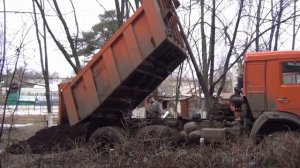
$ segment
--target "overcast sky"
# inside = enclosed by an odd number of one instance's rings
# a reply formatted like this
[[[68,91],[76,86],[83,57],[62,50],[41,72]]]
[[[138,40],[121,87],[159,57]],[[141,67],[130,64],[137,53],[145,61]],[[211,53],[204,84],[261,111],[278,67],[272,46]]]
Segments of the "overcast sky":
[[[7,39],[9,46],[7,55],[12,59],[8,60],[11,65],[13,65],[15,60],[15,51],[26,33],[23,50],[24,51],[18,66],[23,66],[27,63],[27,69],[34,69],[41,72],[39,54],[35,32],[35,28],[33,25],[33,16],[29,13],[15,13],[9,12],[7,15]],[[73,0],[77,14],[80,32],[90,30],[93,25],[99,22],[98,15],[104,13],[103,7],[107,10],[116,8],[113,0],[99,0],[97,1],[103,5],[101,7],[96,0]],[[58,72],[63,77],[69,77],[75,74],[74,72],[50,37],[48,34],[48,44],[49,66],[50,73]],[[66,36],[60,22],[46,0],[46,13],[49,15],[54,15],[47,18],[50,25],[58,36],[60,41],[66,44]],[[6,11],[28,12],[32,12],[32,0],[6,0]],[[76,32],[74,18],[69,0],[57,0],[67,22],[72,35]],[[224,21],[230,22],[236,15],[236,12],[231,12],[236,10],[237,7],[235,1],[224,1],[224,9],[222,9],[222,15],[218,15]],[[290,49],[290,44],[287,40],[291,40],[290,36],[283,37],[282,41],[289,46],[285,47],[282,43],[279,50],[285,50]],[[226,45],[217,43],[216,54],[219,53],[223,54],[226,49]],[[193,9],[193,15],[195,20],[199,19],[198,15],[199,11]],[[0,13],[0,26],[3,27],[3,13]],[[180,13],[182,17],[181,16],[183,25],[188,19],[184,17],[184,14]],[[291,34],[291,26],[286,30],[284,34]],[[241,23],[241,27],[245,27],[250,26],[244,23]],[[298,44],[300,38],[298,33],[296,44]],[[0,6],[0,10],[3,11],[3,6],[1,1]],[[222,58],[217,58],[216,61],[222,62]],[[195,37],[200,35],[200,30],[198,34],[193,34]],[[189,1],[181,0],[183,4]],[[295,49],[300,49],[297,45]],[[265,29],[265,27],[261,27],[261,29]]]
[[[23,38],[25,35],[24,48],[24,55],[21,56],[21,61],[19,62],[19,66],[27,65],[27,69],[33,69],[40,71],[39,51],[37,49],[37,42],[35,34],[35,28],[33,24],[32,14],[20,12],[32,12],[32,0],[6,0],[6,11],[16,11],[21,13],[7,12],[7,40],[9,47],[7,53],[9,58],[9,63],[12,64],[14,63],[15,51],[17,49]],[[80,32],[90,30],[92,26],[98,22],[98,15],[104,12],[103,7],[108,10],[114,8],[114,1],[108,0],[99,0],[97,1],[103,5],[102,7],[98,4],[96,0],[73,0],[75,6],[78,19]],[[48,53],[49,57],[49,69],[51,73],[57,72],[63,77],[67,77],[73,75],[73,71],[63,56],[54,44],[49,35],[48,36],[49,40],[48,41],[49,49]],[[58,2],[71,30],[72,34],[76,33],[74,19],[71,7],[69,0],[62,1],[58,0]],[[54,15],[53,17],[49,17],[50,25],[59,36],[62,37],[61,40],[65,40],[65,34],[62,28],[61,24],[58,20]],[[3,26],[3,13],[0,13],[0,22],[2,28]],[[48,7],[47,14],[54,14],[52,9]],[[1,1],[0,10],[3,11],[3,5]]]

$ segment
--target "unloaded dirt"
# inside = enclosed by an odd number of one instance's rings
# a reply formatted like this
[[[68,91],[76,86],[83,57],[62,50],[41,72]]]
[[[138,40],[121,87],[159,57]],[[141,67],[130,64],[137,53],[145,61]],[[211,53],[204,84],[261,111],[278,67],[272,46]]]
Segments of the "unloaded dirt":
[[[83,125],[79,124],[71,127],[68,125],[64,125],[54,126],[40,130],[33,136],[24,141],[21,141],[17,143],[13,144],[8,148],[8,152],[12,154],[34,153],[37,154],[54,152],[66,150],[70,149],[76,146],[77,145],[82,145],[85,141],[86,128],[85,125]]]

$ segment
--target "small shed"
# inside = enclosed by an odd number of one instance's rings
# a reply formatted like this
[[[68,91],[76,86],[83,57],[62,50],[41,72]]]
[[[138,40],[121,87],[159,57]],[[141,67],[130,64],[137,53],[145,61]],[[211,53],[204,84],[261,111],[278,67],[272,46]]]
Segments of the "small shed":
[[[197,96],[191,96],[189,97],[182,97],[178,98],[177,109],[178,115],[179,115],[184,118],[191,118],[193,115],[194,113],[198,112],[200,107],[198,101],[199,100],[195,97]],[[168,111],[170,112],[172,116],[176,117],[177,115],[175,111],[176,101],[176,97],[160,97],[159,99],[161,100],[162,108],[164,112]]]

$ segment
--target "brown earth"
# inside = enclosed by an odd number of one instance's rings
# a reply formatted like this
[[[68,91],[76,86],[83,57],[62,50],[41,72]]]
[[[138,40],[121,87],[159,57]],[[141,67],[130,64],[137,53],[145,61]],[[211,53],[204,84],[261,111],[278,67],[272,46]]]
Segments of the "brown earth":
[[[58,126],[46,127],[47,123],[44,115],[34,115],[30,116],[26,115],[22,116],[14,116],[14,124],[26,124],[20,127],[13,126],[10,128],[5,127],[1,141],[0,150],[7,148],[8,152],[13,154],[32,153],[38,153],[36,154],[44,153],[48,153],[53,152],[59,150],[66,150],[70,149],[75,145],[82,144],[84,141],[85,130],[86,130],[84,125],[77,125],[73,127],[66,125]],[[12,118],[7,117],[6,121]]]
[[[84,143],[85,127],[82,125],[78,125],[71,127],[67,125],[63,125],[61,126],[54,126],[47,128],[45,128],[39,131],[34,135],[26,140],[18,142],[13,144],[8,148],[8,152],[12,154],[18,154],[27,153],[29,152],[37,154],[46,153],[51,153],[51,152],[71,149],[73,146]]]

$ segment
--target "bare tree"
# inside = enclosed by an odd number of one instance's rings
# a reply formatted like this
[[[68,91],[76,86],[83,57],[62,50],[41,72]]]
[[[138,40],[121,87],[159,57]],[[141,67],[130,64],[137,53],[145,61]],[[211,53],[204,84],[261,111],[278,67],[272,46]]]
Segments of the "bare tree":
[[[16,57],[14,65],[14,71],[10,82],[9,89],[7,95],[11,92],[10,91],[14,78],[15,77],[18,65],[21,52],[21,50],[23,47],[23,42],[25,41],[22,41],[20,45],[16,48]],[[0,140],[2,137],[3,131],[5,119],[6,113],[6,109],[8,98],[8,96],[6,96],[4,105],[4,109],[2,115],[2,119],[0,131]]]
[[[201,0],[200,2],[201,12],[200,16],[201,22],[200,21],[201,37],[202,52],[201,59],[202,57],[202,62],[203,70],[202,68],[203,74],[203,76],[205,84],[208,85],[208,79],[207,81],[208,76],[208,72],[209,66],[208,68],[207,51],[207,46],[205,30],[205,25],[204,27],[205,22],[204,17],[205,17],[204,12],[205,14],[205,0]]]
[[[272,15],[271,24],[272,28],[275,24],[275,21],[276,17],[274,11],[274,6],[275,8],[274,4],[274,0],[271,0],[271,17]],[[268,50],[271,51],[272,49],[272,44],[274,36],[275,28],[275,26],[272,30],[271,28],[269,40]]]
[[[241,19],[242,11],[244,7],[244,0],[241,0],[240,3],[239,9],[237,17],[237,19],[234,30],[232,37],[232,40],[229,41],[230,47],[229,45],[229,49],[227,53],[226,60],[224,66],[223,74],[224,74],[221,80],[221,83],[218,89],[218,90],[217,94],[220,95],[222,91],[226,80],[225,75],[230,64],[230,60],[233,52],[234,47],[235,47],[238,30],[240,23]],[[226,27],[225,30],[225,35],[229,37]],[[217,83],[215,82],[211,85],[213,85],[213,88]]]
[[[270,12],[271,18],[271,23],[270,27],[275,27],[270,31],[269,38],[266,42],[267,50],[271,51],[274,50],[278,50],[279,48],[281,34],[284,32],[288,25],[285,25],[287,26],[281,24],[283,19],[285,16],[283,15],[288,15],[290,14],[294,16],[293,19],[295,20],[297,17],[297,10],[294,8],[291,13],[290,10],[285,10],[292,5],[292,1],[285,1],[281,0],[275,1],[276,0],[271,0],[271,8]],[[284,26],[286,27],[282,29],[282,26]]]
[[[3,32],[2,36],[3,34],[3,39],[2,43],[3,43],[1,47],[2,50],[1,51],[2,55],[0,59],[0,82],[2,81],[2,77],[4,68],[4,66],[6,59],[6,2],[7,1],[3,0]]]
[[[261,18],[261,14],[262,4],[263,0],[258,0],[257,12],[256,17],[256,30],[255,28],[256,32],[256,37],[258,37],[260,32],[260,26]],[[255,51],[258,51],[256,52],[260,51],[260,47],[259,38],[256,38],[255,45]]]
[[[293,2],[293,14],[294,12],[293,20],[293,27],[292,42],[292,50],[295,50],[296,36],[298,31],[300,27],[300,26],[297,26],[296,24],[297,16],[296,18],[297,14],[297,1],[299,0],[293,0],[294,4]]]
[[[48,122],[49,126],[52,126],[52,116],[51,99],[50,95],[49,76],[48,60],[47,43],[47,37],[45,24],[43,24],[43,34],[42,32],[44,48],[44,53],[43,55],[42,43],[40,38],[38,22],[35,5],[34,1],[31,3],[33,3],[34,21],[36,33],[36,35],[38,43],[40,56],[40,60],[42,72],[45,84],[45,93],[47,105],[48,118]],[[44,8],[44,2],[40,2],[42,5],[43,3],[43,10]]]
[[[47,30],[51,37],[54,41],[57,46],[66,59],[73,69],[75,73],[78,73],[81,68],[81,65],[79,60],[79,56],[77,50],[78,50],[76,44],[75,46],[78,36],[75,36],[75,40],[72,36],[70,32],[67,24],[63,16],[58,4],[56,0],[53,0],[53,2],[57,16],[59,19],[64,29],[66,36],[68,42],[71,50],[71,53],[68,52],[68,51],[64,45],[59,41],[57,37],[52,30],[49,24],[48,23],[45,12],[40,2],[37,1],[39,0],[34,0],[34,1],[38,8],[42,16],[43,21]],[[78,27],[78,24],[77,19],[75,16],[75,21],[76,27]],[[73,58],[74,58],[74,62],[70,59]],[[77,35],[79,30],[77,29]],[[74,16],[75,14],[75,9],[74,11]]]
[[[126,20],[130,17],[130,13],[131,11],[134,12],[138,7],[139,9],[140,4],[140,0],[134,0],[135,6],[135,7],[131,4],[130,0],[115,0],[115,7],[117,15],[118,27],[122,26],[123,22]]]
[[[1,50],[2,48],[2,56],[0,62],[0,82],[2,81],[3,71],[6,58],[6,2],[5,0],[1,1],[3,2],[3,25],[4,23],[3,28],[3,44]],[[0,131],[0,140],[2,140],[3,129],[4,125],[5,115],[5,110],[4,108],[2,119]],[[0,167],[2,167],[2,160],[0,157]]]
[[[139,8],[140,4],[139,5],[140,0],[134,0],[136,9]]]
[[[209,56],[209,60],[208,64],[210,65],[209,82],[211,84],[212,84],[214,79],[214,75],[215,65],[214,67],[215,61],[215,49],[216,27],[216,0],[212,0],[212,7],[211,14],[212,12],[211,21],[211,28],[210,33],[211,31],[210,38]],[[214,89],[213,87],[210,87],[210,95],[213,95]]]
[[[274,39],[275,37],[274,49],[273,49],[274,51],[278,50],[278,44],[280,29],[281,23],[281,19],[284,8],[283,5],[283,0],[280,0],[277,19],[276,21],[277,23],[275,34],[275,35]]]
[[[117,13],[118,27],[119,27],[123,24],[124,18],[125,4],[125,0],[121,0],[121,2],[118,1],[120,0],[115,0],[116,11]]]

